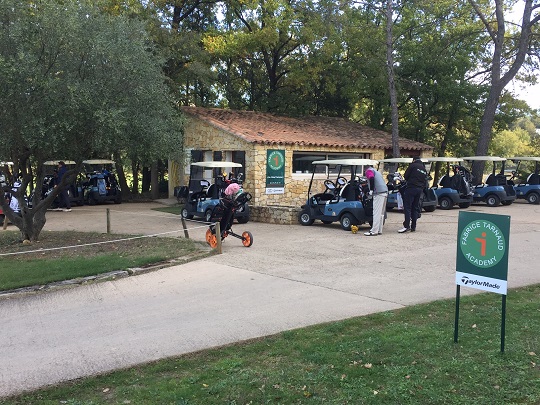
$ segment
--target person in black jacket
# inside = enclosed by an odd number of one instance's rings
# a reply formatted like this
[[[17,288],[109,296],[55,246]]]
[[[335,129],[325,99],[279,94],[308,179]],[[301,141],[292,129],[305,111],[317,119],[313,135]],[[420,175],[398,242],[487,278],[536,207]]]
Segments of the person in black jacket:
[[[414,232],[416,229],[416,224],[419,217],[419,212],[418,208],[420,203],[420,199],[426,184],[426,180],[428,175],[424,165],[420,158],[414,158],[412,162],[407,169],[404,175],[407,185],[402,193],[405,218],[403,224],[403,228],[399,229],[397,233]]]
[[[71,212],[71,204],[68,192],[68,186],[66,185],[59,194],[60,203],[59,207],[65,212]],[[58,186],[61,182],[68,169],[63,161],[58,162],[57,184]]]

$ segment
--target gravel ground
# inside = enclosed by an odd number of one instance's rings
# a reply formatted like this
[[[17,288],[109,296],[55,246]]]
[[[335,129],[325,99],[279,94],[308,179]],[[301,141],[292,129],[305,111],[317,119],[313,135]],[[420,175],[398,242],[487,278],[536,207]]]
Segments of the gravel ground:
[[[3,322],[0,344],[0,397],[50,384],[190,352],[314,324],[352,317],[455,296],[455,270],[458,209],[423,214],[415,233],[397,234],[404,216],[397,212],[389,212],[382,236],[364,237],[363,231],[355,234],[341,230],[339,225],[288,226],[253,223],[232,226],[236,232],[250,230],[254,238],[253,247],[245,248],[238,239],[228,237],[223,243],[223,254],[137,276],[64,290],[0,300],[0,318]],[[150,210],[161,205],[156,203],[127,204],[74,208],[72,212],[49,212],[44,230],[80,230],[106,232],[106,208],[110,210],[112,232],[120,233],[184,235],[179,217]],[[510,206],[493,208],[477,205],[467,210],[511,216],[508,288],[539,283],[540,206],[519,201]],[[203,241],[206,225],[189,221],[189,234],[193,239]],[[463,288],[462,294],[472,294],[478,290]]]

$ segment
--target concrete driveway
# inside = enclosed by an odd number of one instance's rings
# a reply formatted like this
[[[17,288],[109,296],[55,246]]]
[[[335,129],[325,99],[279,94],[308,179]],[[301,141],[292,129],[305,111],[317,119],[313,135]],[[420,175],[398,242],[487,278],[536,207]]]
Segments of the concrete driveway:
[[[47,385],[229,343],[276,333],[285,330],[372,313],[455,296],[455,264],[458,209],[422,214],[416,233],[396,234],[403,218],[401,213],[389,213],[383,236],[369,237],[342,231],[339,225],[288,226],[253,223],[232,226],[235,231],[250,230],[255,238],[253,246],[245,249],[239,240],[229,237],[224,242],[222,255],[133,277],[57,291],[0,300],[0,318],[3,322],[0,337],[0,396],[6,396]],[[129,204],[74,208],[71,213],[49,212],[44,231],[67,229],[105,232],[106,228],[106,208],[110,209],[112,230],[116,233],[130,233],[183,235],[179,217],[150,210],[160,204],[148,204]],[[511,216],[509,288],[540,282],[540,251],[540,206],[518,202],[508,207],[490,208],[478,205],[467,210]],[[204,241],[205,225],[189,223],[191,238]],[[478,291],[464,288],[461,293],[470,294]]]

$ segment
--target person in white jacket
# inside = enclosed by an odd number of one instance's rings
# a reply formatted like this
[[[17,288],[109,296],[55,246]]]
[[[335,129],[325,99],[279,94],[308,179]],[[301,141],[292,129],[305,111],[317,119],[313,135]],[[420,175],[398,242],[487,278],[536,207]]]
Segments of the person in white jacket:
[[[373,221],[371,230],[363,234],[366,236],[372,236],[381,235],[383,230],[386,201],[388,194],[388,188],[381,173],[376,170],[371,166],[365,170],[365,175],[369,181],[370,193],[373,197]]]

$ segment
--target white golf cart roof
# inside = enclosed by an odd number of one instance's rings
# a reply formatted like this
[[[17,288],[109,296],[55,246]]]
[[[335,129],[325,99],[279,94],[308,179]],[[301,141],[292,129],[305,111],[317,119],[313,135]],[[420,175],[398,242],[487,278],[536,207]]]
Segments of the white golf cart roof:
[[[450,157],[429,157],[424,159],[428,162],[463,162],[464,159],[462,158]]]
[[[13,162],[8,162],[0,161],[0,165],[13,165]]]
[[[115,161],[108,159],[92,159],[88,160],[85,160],[81,163],[93,165],[94,164],[115,164]]]
[[[508,158],[508,160],[517,161],[531,161],[540,162],[540,157],[536,157],[524,156],[522,157],[514,157]]]
[[[378,162],[383,163],[412,163],[413,159],[414,158],[385,158],[387,159],[382,159]]]
[[[243,166],[239,163],[230,162],[218,161],[207,161],[203,162],[198,162],[190,164],[193,166],[212,168],[222,168],[237,167],[241,167]]]
[[[57,166],[61,160],[49,160],[51,161],[46,161],[42,164],[52,166]],[[74,165],[77,163],[74,161],[66,160],[63,162],[67,165]]]
[[[313,161],[312,164],[317,165],[337,165],[356,166],[375,165],[379,162],[377,160],[367,159],[356,159],[352,158],[350,159],[331,159],[325,160]]]
[[[463,160],[468,161],[486,161],[499,162],[506,161],[506,158],[499,157],[495,156],[471,156],[467,157],[462,157]]]

